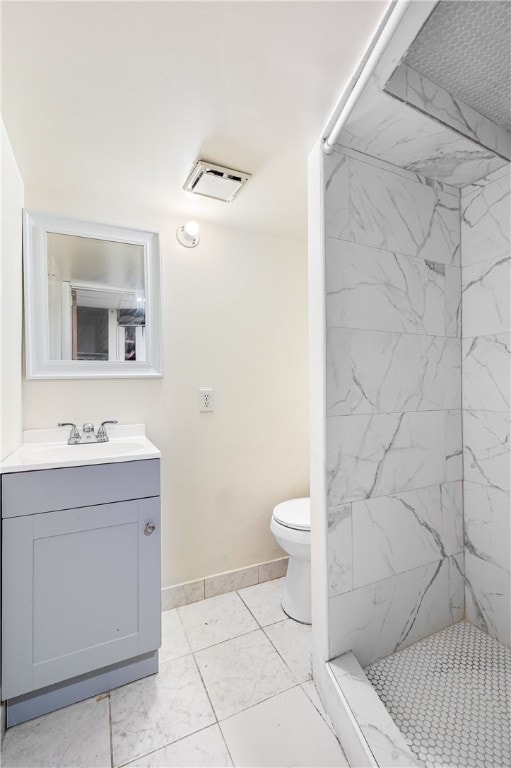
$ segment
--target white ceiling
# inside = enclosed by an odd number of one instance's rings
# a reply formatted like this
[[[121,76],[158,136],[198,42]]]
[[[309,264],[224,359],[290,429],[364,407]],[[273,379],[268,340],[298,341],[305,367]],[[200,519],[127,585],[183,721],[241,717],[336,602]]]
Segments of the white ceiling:
[[[161,2],[2,2],[2,114],[26,186],[88,196],[107,204],[113,199],[128,206],[299,239],[306,237],[306,197],[307,157],[388,6],[387,0],[275,2],[171,1]],[[231,205],[193,196],[181,189],[193,161],[200,157],[254,174],[246,188]]]

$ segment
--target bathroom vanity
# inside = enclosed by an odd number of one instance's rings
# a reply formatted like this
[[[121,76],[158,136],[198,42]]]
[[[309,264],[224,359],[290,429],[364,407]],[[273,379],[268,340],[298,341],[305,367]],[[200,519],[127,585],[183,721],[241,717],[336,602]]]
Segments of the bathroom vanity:
[[[25,435],[27,441],[1,464],[2,558],[2,697],[7,700],[7,726],[15,724],[158,671],[157,650],[161,643],[160,510],[160,453],[146,438],[142,426],[112,428],[112,439],[106,444],[67,446],[63,440],[64,430],[43,430]]]

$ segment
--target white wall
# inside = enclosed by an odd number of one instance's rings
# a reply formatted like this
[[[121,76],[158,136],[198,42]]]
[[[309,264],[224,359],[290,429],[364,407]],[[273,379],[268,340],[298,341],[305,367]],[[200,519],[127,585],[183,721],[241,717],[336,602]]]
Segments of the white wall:
[[[24,202],[24,187],[3,122],[1,121],[1,220],[0,309],[0,459],[12,452],[21,442],[22,417],[21,378],[22,313],[22,210]]]
[[[164,214],[144,214],[31,189],[26,190],[26,207],[75,217],[156,230],[161,234],[163,283],[164,378],[157,380],[33,381],[24,382],[24,428],[50,427],[62,419],[80,423],[116,417],[121,423],[146,422],[148,435],[162,451],[163,585],[166,586],[271,559],[281,554],[268,528],[273,505],[286,498],[308,494],[307,291],[306,243],[207,225],[201,227],[201,244],[194,250],[183,249],[176,241],[175,230],[180,222]],[[197,389],[201,386],[215,387],[216,409],[214,414],[199,414]]]

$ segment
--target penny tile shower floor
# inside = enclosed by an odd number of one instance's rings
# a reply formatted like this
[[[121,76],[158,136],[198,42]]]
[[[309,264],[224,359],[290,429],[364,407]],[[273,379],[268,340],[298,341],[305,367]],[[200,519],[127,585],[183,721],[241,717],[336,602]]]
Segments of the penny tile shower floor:
[[[263,766],[348,766],[345,758],[322,707],[311,679],[310,648],[310,628],[287,619],[280,606],[282,580],[274,580],[162,613],[160,673],[7,730],[2,746],[3,768],[68,768],[72,766],[109,768],[127,765],[143,768]]]
[[[511,764],[511,650],[468,623],[461,622],[365,668],[365,673],[422,765],[430,767],[483,768],[509,768]]]

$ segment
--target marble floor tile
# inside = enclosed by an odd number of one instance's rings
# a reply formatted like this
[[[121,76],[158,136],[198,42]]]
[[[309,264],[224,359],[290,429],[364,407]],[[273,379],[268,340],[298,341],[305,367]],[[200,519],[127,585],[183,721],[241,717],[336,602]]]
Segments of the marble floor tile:
[[[161,665],[159,673],[114,690],[111,694],[111,709],[113,760],[114,767],[124,764],[214,723],[215,717],[192,655],[187,655]]]
[[[296,681],[291,673],[261,629],[197,652],[195,656],[203,679],[218,719],[226,718],[295,685]]]
[[[289,766],[296,768],[302,766],[347,766],[348,764],[336,738],[310,700],[299,685],[291,689],[223,721],[220,726],[236,767],[255,766],[262,768]]]
[[[236,592],[216,596],[200,602],[181,607],[178,612],[192,650],[196,651],[257,629],[257,624]]]
[[[132,768],[226,768],[233,765],[218,725],[213,725],[142,757],[128,764]]]
[[[8,729],[2,743],[1,765],[8,768],[110,768],[110,758],[109,701],[107,696],[98,700],[94,698],[86,700]]]
[[[162,612],[162,644],[159,653],[159,663],[161,664],[171,660],[191,653],[190,645],[187,640],[178,614],[176,609]]]
[[[313,680],[309,680],[309,681],[302,683],[301,686],[317,710],[323,718],[331,730],[334,731],[331,721],[328,715],[325,710],[320,698],[315,684]]]
[[[286,663],[299,683],[305,682],[312,678],[311,645],[312,637],[310,625],[305,625],[290,619],[268,626],[263,630]]]
[[[239,590],[238,594],[251,612],[261,627],[281,621],[287,617],[281,606],[282,591],[284,579],[282,578],[263,583]]]

